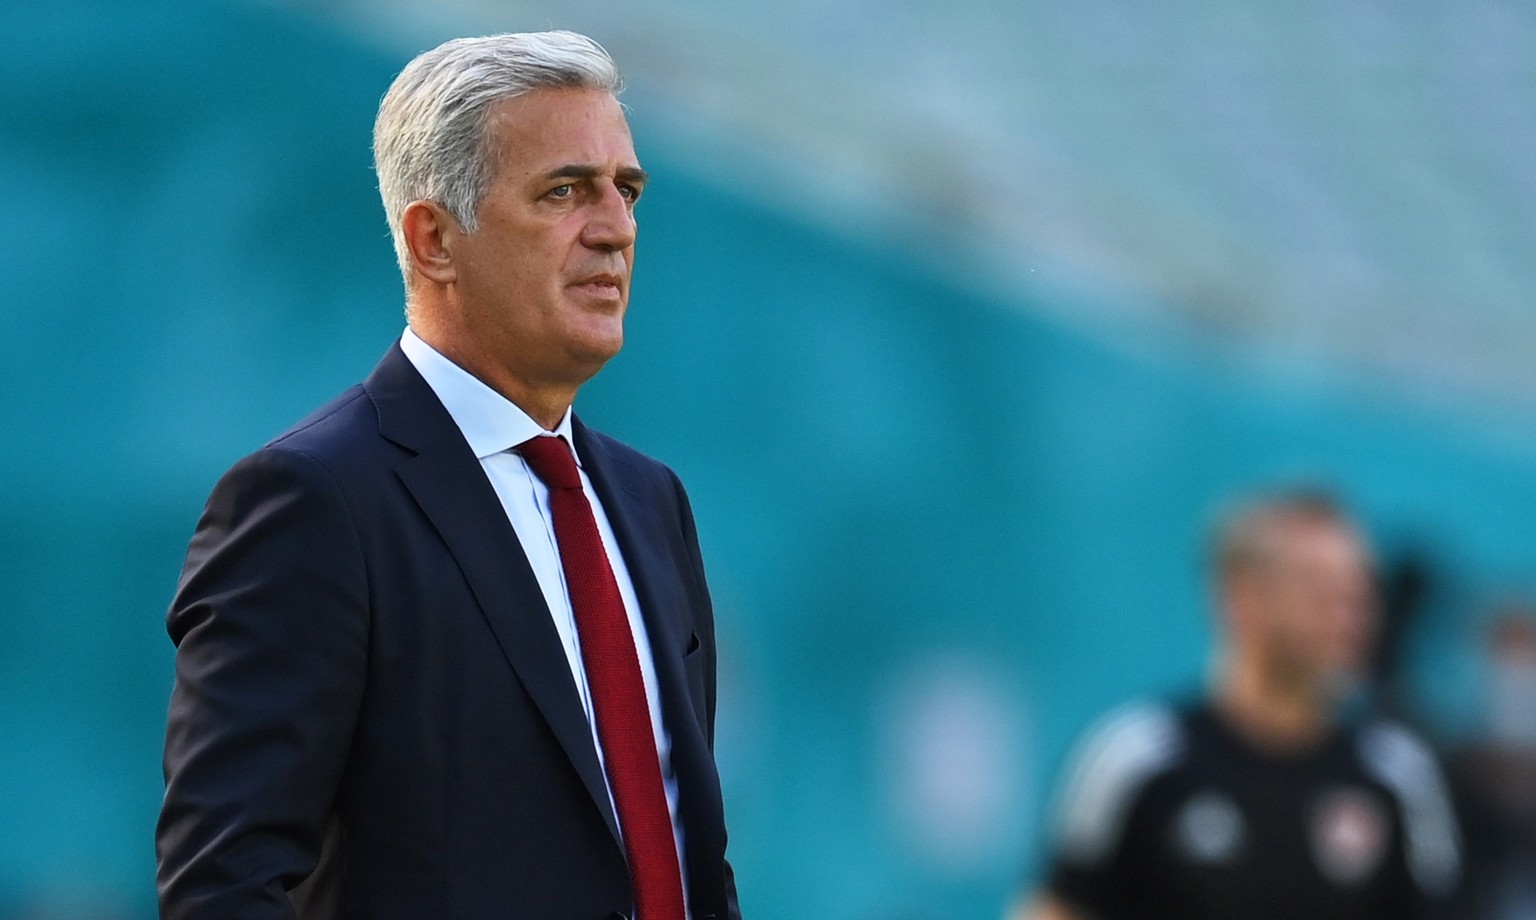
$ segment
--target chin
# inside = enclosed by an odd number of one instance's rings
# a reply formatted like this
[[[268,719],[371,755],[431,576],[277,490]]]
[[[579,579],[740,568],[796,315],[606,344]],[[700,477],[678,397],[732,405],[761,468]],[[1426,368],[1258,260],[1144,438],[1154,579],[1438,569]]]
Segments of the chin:
[[[571,354],[578,362],[592,367],[594,372],[618,354],[623,344],[623,335],[588,339],[575,344],[571,349]]]
[[[1344,703],[1356,698],[1364,688],[1366,683],[1360,670],[1355,668],[1338,668],[1322,673],[1318,682],[1326,698],[1334,704]]]

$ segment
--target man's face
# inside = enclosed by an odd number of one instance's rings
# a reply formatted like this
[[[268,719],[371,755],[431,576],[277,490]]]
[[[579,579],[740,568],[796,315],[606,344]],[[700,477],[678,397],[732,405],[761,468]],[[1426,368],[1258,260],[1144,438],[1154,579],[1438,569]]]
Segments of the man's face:
[[[477,231],[459,238],[454,254],[464,336],[502,370],[528,386],[581,385],[621,349],[637,230],[632,210],[645,182],[619,102],[608,92],[582,89],[541,89],[501,102],[492,109],[489,126],[493,169],[492,184],[479,210]]]
[[[1266,641],[1269,661],[1297,678],[1332,687],[1359,675],[1371,652],[1376,628],[1376,604],[1370,561],[1359,537],[1349,529],[1328,521],[1296,520],[1279,525],[1273,539],[1271,558],[1252,574],[1260,621],[1260,633]]]

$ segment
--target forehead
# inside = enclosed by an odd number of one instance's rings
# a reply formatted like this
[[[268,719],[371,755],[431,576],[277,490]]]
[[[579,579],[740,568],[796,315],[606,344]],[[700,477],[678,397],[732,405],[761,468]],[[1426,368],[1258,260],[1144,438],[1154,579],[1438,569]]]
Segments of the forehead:
[[[1370,564],[1369,550],[1362,536],[1352,527],[1341,522],[1310,519],[1299,519],[1286,522],[1276,529],[1275,552],[1279,560],[1311,565],[1332,565],[1364,568]]]
[[[500,102],[491,108],[488,124],[492,156],[503,174],[534,174],[567,165],[582,164],[611,168],[638,167],[629,126],[622,107],[612,94],[602,90],[580,89],[538,89]]]

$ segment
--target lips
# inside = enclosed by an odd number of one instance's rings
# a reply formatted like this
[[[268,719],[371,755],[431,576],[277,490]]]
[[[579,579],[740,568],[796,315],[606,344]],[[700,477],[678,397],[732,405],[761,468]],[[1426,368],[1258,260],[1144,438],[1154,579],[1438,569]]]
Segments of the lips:
[[[599,273],[581,278],[571,285],[576,288],[595,295],[605,297],[618,297],[622,291],[624,279],[622,275],[610,273]]]

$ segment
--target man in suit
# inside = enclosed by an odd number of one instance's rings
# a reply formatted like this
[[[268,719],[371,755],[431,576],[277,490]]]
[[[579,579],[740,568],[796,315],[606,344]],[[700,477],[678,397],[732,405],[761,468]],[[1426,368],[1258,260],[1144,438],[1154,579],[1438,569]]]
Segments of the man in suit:
[[[382,102],[374,133],[378,178],[406,287],[408,329],[367,379],[236,465],[217,484],[195,533],[167,623],[178,653],[165,750],[166,792],[157,832],[161,916],[175,920],[253,918],[716,920],[739,917],[712,748],[715,695],[714,624],[690,507],[677,477],[664,466],[586,427],[570,413],[576,390],[620,349],[634,252],[634,207],[646,184],[617,95],[621,81],[606,51],[584,36],[555,32],[452,40],[407,65]]]

